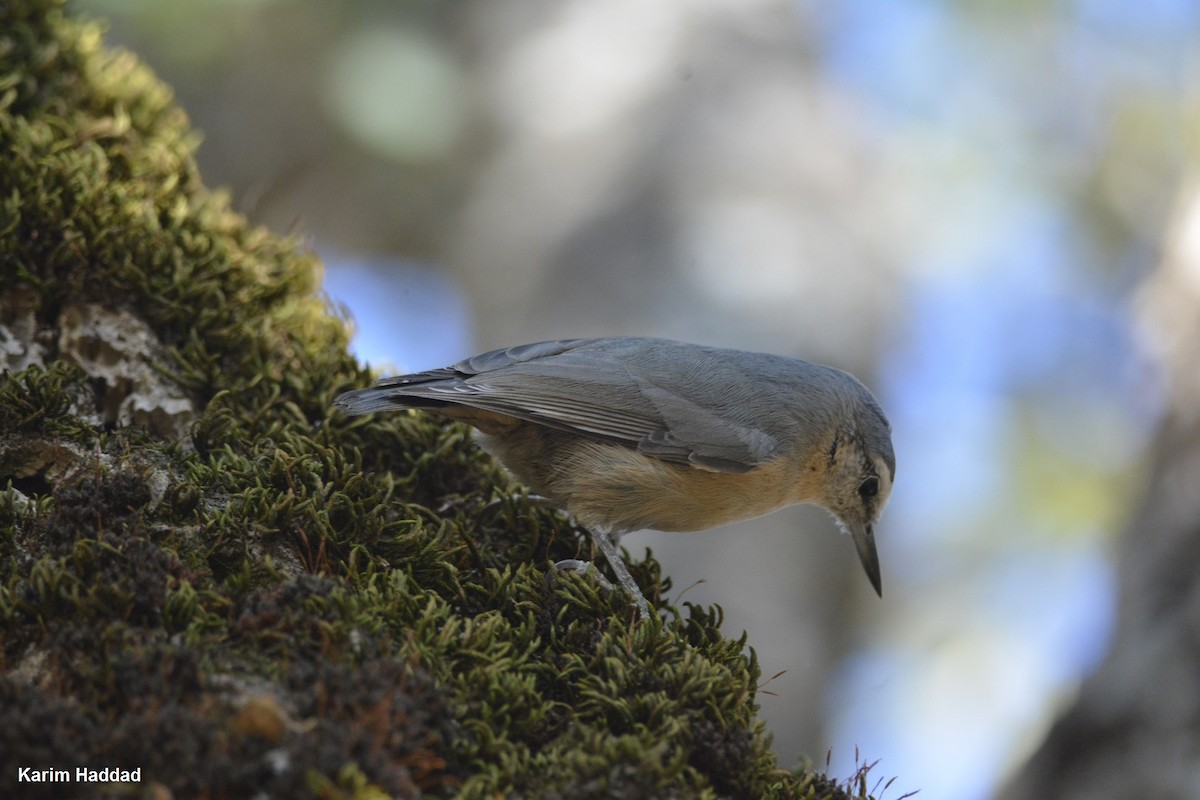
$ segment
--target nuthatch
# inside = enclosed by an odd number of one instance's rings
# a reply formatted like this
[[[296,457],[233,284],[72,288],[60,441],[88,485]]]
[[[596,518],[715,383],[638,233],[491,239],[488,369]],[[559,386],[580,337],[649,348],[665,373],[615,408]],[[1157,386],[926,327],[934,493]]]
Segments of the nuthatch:
[[[814,503],[830,511],[850,534],[872,587],[881,595],[881,580],[873,526],[890,494],[895,466],[889,423],[872,395],[855,377],[836,369],[782,356],[722,349],[650,338],[618,337],[543,342],[487,352],[442,369],[383,379],[370,388],[343,393],[334,405],[350,415],[405,407],[430,410],[470,424],[482,433],[481,444],[528,486],[559,504],[590,530],[624,588],[632,594],[645,617],[649,608],[621,559],[613,539],[632,530],[692,531],[759,516],[793,503]]]

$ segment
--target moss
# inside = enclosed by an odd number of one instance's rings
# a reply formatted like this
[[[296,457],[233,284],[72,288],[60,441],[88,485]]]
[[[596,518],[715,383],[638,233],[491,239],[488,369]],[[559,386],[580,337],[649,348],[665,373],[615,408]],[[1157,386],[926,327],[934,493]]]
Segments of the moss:
[[[0,354],[9,359],[0,386],[0,779],[9,782],[19,766],[142,767],[142,783],[184,796],[457,797],[845,797],[848,793],[820,775],[778,769],[755,708],[759,669],[747,642],[721,636],[719,610],[687,605],[638,626],[628,599],[581,576],[548,572],[550,563],[588,549],[587,538],[563,516],[530,503],[460,427],[415,414],[359,418],[328,416],[332,397],[371,378],[347,353],[347,327],[319,296],[320,264],[296,242],[251,227],[201,182],[191,156],[196,140],[168,90],[128,53],[103,49],[98,28],[66,18],[60,1],[0,4]],[[651,558],[630,567],[656,601],[668,586]],[[53,783],[46,796],[90,788]]]

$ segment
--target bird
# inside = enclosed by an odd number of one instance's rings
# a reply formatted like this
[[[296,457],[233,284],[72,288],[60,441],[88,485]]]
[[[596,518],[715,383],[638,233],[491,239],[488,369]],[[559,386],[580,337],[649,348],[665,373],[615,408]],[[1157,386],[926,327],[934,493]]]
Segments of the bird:
[[[545,341],[487,351],[447,367],[381,379],[372,386],[339,394],[333,406],[347,415],[415,408],[464,422],[478,430],[478,442],[522,482],[572,515],[589,532],[644,619],[650,608],[615,546],[620,535],[636,530],[697,531],[756,517],[793,504],[810,503],[827,509],[850,536],[872,588],[883,597],[874,526],[891,493],[895,466],[890,424],[875,397],[859,380],[842,370],[789,357],[652,338],[625,336]]]

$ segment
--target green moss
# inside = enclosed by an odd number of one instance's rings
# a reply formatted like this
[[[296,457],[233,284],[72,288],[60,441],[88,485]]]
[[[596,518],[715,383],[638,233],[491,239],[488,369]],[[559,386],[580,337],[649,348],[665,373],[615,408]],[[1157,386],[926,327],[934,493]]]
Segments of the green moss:
[[[687,605],[638,626],[629,599],[579,575],[549,572],[551,562],[587,551],[587,538],[562,515],[536,506],[470,440],[466,429],[417,414],[356,418],[328,415],[333,396],[371,378],[347,353],[347,328],[319,296],[320,264],[297,243],[251,227],[201,183],[191,156],[196,141],[167,89],[128,53],[104,50],[97,27],[66,19],[58,1],[0,4],[0,328],[12,359],[0,386],[0,781],[10,781],[18,765],[141,766],[144,785],[160,784],[179,796],[476,797],[845,797],[845,792],[821,776],[778,769],[754,704],[760,674],[752,650],[719,634],[720,610]],[[192,420],[183,439],[114,418],[112,409],[137,392],[146,403],[168,403]],[[149,378],[102,371],[91,358],[97,347],[121,363],[149,365]],[[630,567],[654,601],[668,585],[649,558]],[[60,332],[81,319],[98,319],[103,330],[69,348]]]

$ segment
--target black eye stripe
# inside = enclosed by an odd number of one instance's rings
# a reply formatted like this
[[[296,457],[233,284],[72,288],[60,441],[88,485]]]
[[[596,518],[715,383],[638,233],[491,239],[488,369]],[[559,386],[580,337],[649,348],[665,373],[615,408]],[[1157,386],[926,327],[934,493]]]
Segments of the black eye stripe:
[[[835,438],[829,448],[827,455],[827,464],[829,468],[832,468],[836,461],[838,451],[840,443],[839,438]]]

